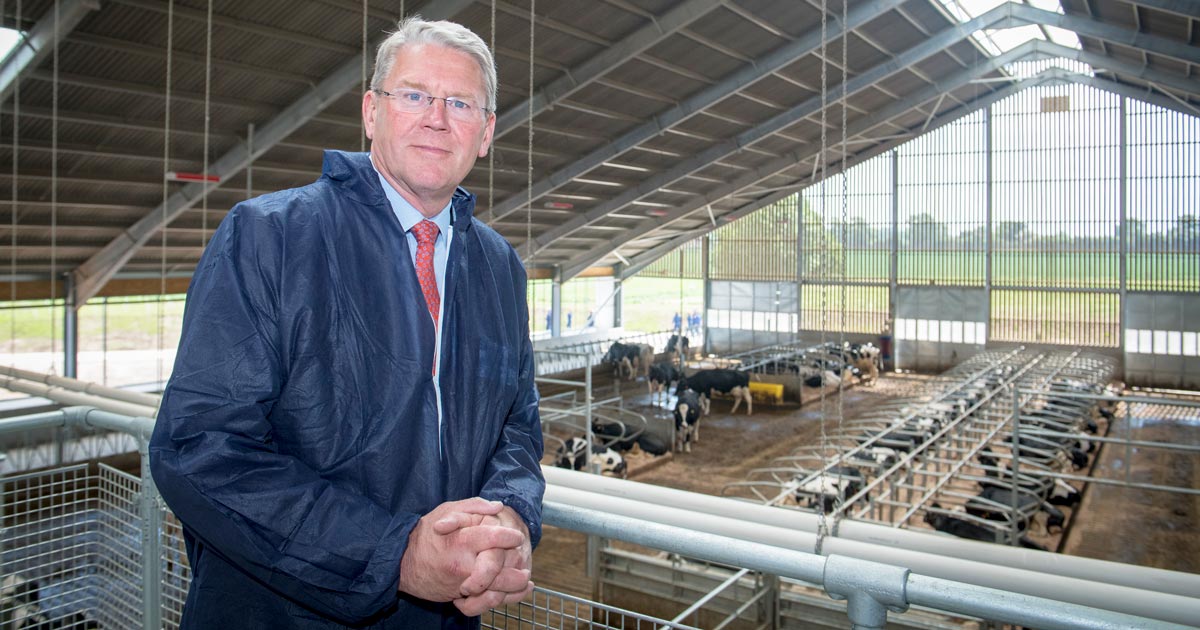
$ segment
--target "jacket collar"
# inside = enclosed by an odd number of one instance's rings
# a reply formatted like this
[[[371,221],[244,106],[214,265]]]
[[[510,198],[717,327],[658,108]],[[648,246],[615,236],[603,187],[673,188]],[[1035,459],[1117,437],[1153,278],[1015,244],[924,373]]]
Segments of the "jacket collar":
[[[391,209],[372,164],[368,152],[348,152],[336,150],[325,150],[322,171],[324,176],[336,183],[344,192],[363,204],[386,207]],[[457,187],[453,194],[451,202],[451,222],[456,230],[468,231],[472,226],[475,201],[475,196],[462,187]]]

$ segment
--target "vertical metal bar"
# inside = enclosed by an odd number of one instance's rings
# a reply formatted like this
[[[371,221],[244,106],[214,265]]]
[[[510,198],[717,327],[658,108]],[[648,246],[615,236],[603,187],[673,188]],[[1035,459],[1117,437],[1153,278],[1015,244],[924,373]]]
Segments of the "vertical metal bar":
[[[985,260],[984,277],[984,300],[986,307],[987,324],[985,328],[985,339],[976,341],[986,346],[992,337],[995,320],[992,299],[993,261],[994,165],[993,129],[993,108],[990,104],[983,112],[984,120],[985,197],[985,205],[984,256]]]
[[[706,235],[701,238],[701,273],[703,289],[702,328],[703,342],[702,346],[704,354],[711,353],[710,330],[710,320],[709,311],[712,302],[711,297],[710,262],[710,237]]]
[[[890,152],[891,157],[891,236],[889,250],[889,276],[888,325],[892,332],[892,365],[895,366],[898,341],[896,327],[898,280],[899,228],[898,223],[900,199],[899,183],[900,163],[899,150],[894,149]]]
[[[249,199],[253,197],[253,189],[252,185],[254,156],[254,142],[255,124],[249,122],[247,132],[247,156],[248,158],[246,168],[246,198]]]
[[[1121,369],[1123,381],[1127,379],[1124,356],[1126,347],[1125,330],[1128,321],[1127,300],[1128,244],[1127,235],[1128,179],[1128,113],[1127,100],[1122,96],[1119,100],[1118,115],[1118,171],[1119,175],[1118,188],[1118,276],[1119,307],[1118,312],[1118,344],[1122,358]]]
[[[1019,422],[1021,406],[1020,395],[1020,390],[1014,386],[1012,392],[1012,457],[1011,474],[1012,478],[1011,501],[1012,513],[1016,519],[1019,508],[1019,473],[1020,443]],[[1021,538],[1018,527],[1014,526],[1010,542],[1011,546],[1019,546]]]
[[[142,551],[141,562],[143,597],[143,628],[162,628],[162,586],[163,578],[161,574],[162,540],[162,511],[157,490],[150,472],[148,450],[148,440],[140,436],[138,440],[141,459],[141,490],[139,500],[139,509],[142,521],[141,534]]]
[[[561,323],[563,318],[562,301],[562,293],[561,268],[556,268],[551,279],[551,317],[549,333],[551,337],[557,338],[561,336]]]
[[[613,327],[619,327],[623,326],[623,297],[621,289],[624,281],[620,272],[622,267],[621,263],[615,263],[614,268],[615,289],[612,296],[613,320]]]
[[[76,284],[74,274],[68,272],[65,276],[64,289],[63,337],[64,345],[64,376],[75,379],[77,375],[78,341],[78,317],[76,299]]]

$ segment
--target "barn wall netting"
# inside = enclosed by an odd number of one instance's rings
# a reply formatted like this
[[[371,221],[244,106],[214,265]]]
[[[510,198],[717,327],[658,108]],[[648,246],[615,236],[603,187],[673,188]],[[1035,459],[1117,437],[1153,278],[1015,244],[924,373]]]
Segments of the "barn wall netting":
[[[924,368],[992,342],[1093,347],[1121,353],[1136,364],[1136,384],[1179,385],[1183,367],[1197,356],[1195,318],[1165,319],[1164,312],[1183,312],[1171,302],[1200,292],[1200,119],[1079,84],[1035,87],[918,138],[803,190],[798,194],[711,233],[707,260],[710,301],[706,315],[716,353],[762,340],[816,334],[875,335],[894,332],[897,357],[910,342],[909,353]],[[898,305],[902,299],[951,303],[966,291],[979,309],[961,317],[944,311],[929,317],[905,317]],[[789,295],[778,286],[795,285],[796,312],[790,318],[768,294]],[[735,309],[734,295],[763,296]],[[679,269],[682,253],[663,267]],[[704,251],[698,238],[690,251]],[[951,344],[935,351],[929,344]]]

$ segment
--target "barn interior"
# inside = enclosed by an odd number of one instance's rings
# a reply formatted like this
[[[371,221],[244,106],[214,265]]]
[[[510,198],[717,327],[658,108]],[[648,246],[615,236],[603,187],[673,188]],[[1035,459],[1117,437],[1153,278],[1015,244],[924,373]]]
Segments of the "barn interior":
[[[535,553],[531,596],[483,614],[484,628],[871,628],[1193,628],[1200,614],[1200,134],[1200,3],[1189,0],[801,0],[304,0],[0,0],[0,130],[0,377],[0,630],[38,615],[47,628],[177,628],[191,576],[181,526],[148,479],[146,443],[177,352],[190,279],[221,220],[239,201],[316,181],[325,150],[368,150],[360,112],[376,46],[404,16],[454,20],[477,32],[495,52],[499,77],[494,146],[462,182],[476,197],[475,218],[501,234],[524,264],[544,448],[546,534]]]

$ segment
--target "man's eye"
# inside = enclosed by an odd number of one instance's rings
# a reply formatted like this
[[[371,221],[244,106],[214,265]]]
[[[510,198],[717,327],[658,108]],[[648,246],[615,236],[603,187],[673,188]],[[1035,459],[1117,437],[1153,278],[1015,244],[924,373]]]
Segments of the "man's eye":
[[[401,94],[401,98],[409,101],[415,103],[419,102],[424,100],[424,95],[419,92],[405,92]]]
[[[456,109],[465,110],[470,109],[471,106],[467,103],[463,101],[455,99],[446,99],[449,106]]]

